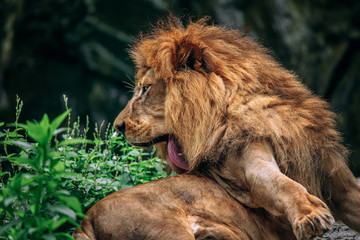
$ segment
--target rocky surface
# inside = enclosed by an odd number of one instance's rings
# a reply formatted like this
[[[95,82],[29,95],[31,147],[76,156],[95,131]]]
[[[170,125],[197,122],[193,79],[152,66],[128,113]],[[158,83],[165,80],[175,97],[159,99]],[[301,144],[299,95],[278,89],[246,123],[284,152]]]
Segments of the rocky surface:
[[[360,240],[360,233],[358,233],[348,227],[341,222],[335,222],[331,230],[324,234],[324,235],[325,236],[316,238],[318,240],[331,240],[335,239],[342,240]],[[360,178],[356,178],[358,179],[359,182],[360,180]]]
[[[347,226],[340,222],[336,222],[331,230],[326,233],[325,233],[323,237],[318,237],[315,239],[320,240],[331,240],[335,239],[342,240],[360,240],[360,234],[351,229]]]

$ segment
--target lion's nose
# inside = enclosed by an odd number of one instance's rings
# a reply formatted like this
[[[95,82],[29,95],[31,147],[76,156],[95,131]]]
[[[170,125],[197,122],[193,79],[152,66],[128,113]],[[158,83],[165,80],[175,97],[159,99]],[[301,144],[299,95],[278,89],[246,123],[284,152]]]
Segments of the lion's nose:
[[[123,135],[125,135],[126,127],[125,122],[121,123],[123,124],[117,124],[115,125],[115,129]]]

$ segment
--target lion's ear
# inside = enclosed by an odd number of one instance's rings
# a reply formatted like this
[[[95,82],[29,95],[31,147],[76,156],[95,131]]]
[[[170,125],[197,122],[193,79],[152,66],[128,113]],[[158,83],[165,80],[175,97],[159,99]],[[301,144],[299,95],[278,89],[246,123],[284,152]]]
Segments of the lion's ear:
[[[200,71],[202,66],[202,52],[199,46],[195,44],[187,42],[182,42],[184,43],[181,43],[177,46],[175,55],[173,59],[173,63],[176,70],[179,70],[189,68],[198,71]]]

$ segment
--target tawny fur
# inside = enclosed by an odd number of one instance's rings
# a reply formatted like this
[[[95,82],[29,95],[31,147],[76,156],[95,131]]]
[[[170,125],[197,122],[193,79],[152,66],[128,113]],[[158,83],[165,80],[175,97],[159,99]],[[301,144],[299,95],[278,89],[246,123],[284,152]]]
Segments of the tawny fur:
[[[114,126],[123,133],[131,144],[145,147],[156,143],[160,153],[176,171],[178,166],[189,166],[187,174],[119,191],[101,201],[89,210],[87,214],[91,218],[82,220],[83,231],[77,229],[73,235],[78,239],[203,239],[308,239],[321,235],[332,226],[335,217],[354,229],[360,232],[360,185],[346,165],[347,151],[335,126],[335,115],[325,101],[314,95],[302,85],[294,74],[286,70],[271,57],[267,50],[239,31],[231,30],[206,24],[207,18],[184,27],[177,18],[170,17],[168,21],[161,22],[150,35],[142,35],[132,48],[131,55],[135,62],[137,70],[134,96],[115,120]],[[187,163],[175,164],[169,153],[179,153]],[[176,150],[167,151],[167,147],[176,143]],[[237,210],[226,216],[233,205]],[[126,206],[140,206],[137,210]],[[219,190],[215,195],[214,189]]]
[[[346,159],[347,151],[335,126],[335,114],[330,111],[328,103],[314,95],[302,85],[294,74],[286,70],[271,57],[267,50],[239,31],[206,25],[206,19],[190,24],[185,28],[177,19],[171,19],[165,24],[160,24],[156,30],[147,36],[143,36],[134,47],[131,53],[138,70],[153,68],[160,78],[164,78],[167,84],[167,95],[165,109],[167,123],[179,138],[180,144],[183,148],[186,159],[190,159],[190,170],[194,170],[202,162],[216,163],[227,150],[235,148],[241,149],[248,143],[264,139],[270,142],[274,148],[275,158],[282,172],[305,187],[311,193],[323,198],[328,198],[331,193],[325,191],[330,188],[323,186],[329,181],[324,175],[323,165],[328,159],[336,157]],[[187,58],[180,55],[185,42],[199,46],[203,59],[195,60],[200,62],[197,71],[178,69],[179,59]]]

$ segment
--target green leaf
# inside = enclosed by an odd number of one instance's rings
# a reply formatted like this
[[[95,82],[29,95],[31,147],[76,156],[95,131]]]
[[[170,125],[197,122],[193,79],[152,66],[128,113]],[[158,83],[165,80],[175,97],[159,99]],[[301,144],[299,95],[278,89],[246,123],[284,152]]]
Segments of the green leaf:
[[[17,198],[16,196],[12,196],[5,198],[3,204],[5,207],[6,207],[13,203]]]
[[[60,205],[53,205],[48,207],[51,211],[60,213],[65,215],[73,219],[76,219],[76,215],[74,211],[70,208],[66,206]]]
[[[37,149],[33,146],[34,145],[23,141],[18,141],[10,140],[5,142],[7,143],[5,144],[10,145],[17,146],[21,148],[26,151],[33,150],[31,151],[35,151]]]
[[[58,237],[60,237],[56,239],[64,239],[64,240],[66,239],[73,240],[73,238],[70,234],[61,232],[57,232],[53,234]],[[71,221],[70,222],[73,224]]]
[[[18,126],[26,130],[29,136],[35,141],[41,145],[45,145],[46,144],[50,141],[56,130],[64,120],[69,113],[71,111],[69,110],[56,117],[51,123],[47,114],[44,114],[42,119],[41,119],[40,123],[28,121],[24,124],[18,124]]]
[[[0,127],[4,125],[4,122],[0,122]]]
[[[54,193],[54,195],[64,195],[69,196],[70,194],[70,192],[66,190],[62,189],[59,190]]]
[[[35,160],[23,157],[12,157],[9,159],[18,165],[26,164],[27,165],[31,166],[34,171],[38,172],[40,169],[40,167],[37,161],[37,159],[35,159]]]
[[[14,221],[12,221],[8,223],[3,226],[0,226],[0,236],[3,236],[3,233],[14,226],[16,226],[21,220],[22,219],[18,219]]]
[[[47,182],[47,186],[49,191],[52,193],[58,185],[56,181],[52,180],[51,180]]]
[[[10,175],[10,173],[8,172],[0,172],[0,178],[5,175]],[[1,161],[0,160],[0,162],[1,162]]]
[[[91,197],[93,198],[88,198],[84,203],[84,207],[87,208],[88,207],[96,201],[95,198]]]
[[[21,174],[21,187],[23,187],[29,184],[35,180],[36,179],[36,175],[29,174],[25,173]]]
[[[62,200],[65,205],[70,207],[78,213],[82,213],[82,209],[81,205],[79,201],[76,197],[70,196],[59,196],[59,199]]]
[[[61,226],[65,223],[67,222],[67,218],[65,217],[60,217],[60,218],[52,222],[51,229],[54,230],[55,230]]]
[[[68,130],[68,128],[58,128],[60,129],[56,129],[53,134],[54,136],[59,134],[60,133],[64,132]]]
[[[96,145],[99,145],[103,144],[103,140],[99,139],[95,139],[94,142]]]
[[[56,240],[56,237],[52,234],[46,234],[42,236],[42,239],[47,240]]]
[[[24,211],[20,210],[17,210],[16,213],[16,215],[20,217],[21,218],[23,218],[25,215]]]
[[[94,144],[94,142],[88,139],[76,138],[72,138],[74,139],[68,139],[61,141],[58,145],[58,147],[69,145],[82,144]]]
[[[33,204],[32,205],[31,204],[29,208],[31,212],[34,216],[36,210],[36,206],[37,205]]]
[[[129,152],[128,155],[131,156],[138,157],[140,154],[141,153],[137,150],[133,150]]]
[[[48,129],[50,126],[50,121],[48,115],[45,113],[43,116],[43,117],[40,121],[39,125],[44,129]]]
[[[35,141],[41,145],[45,145],[50,139],[48,137],[48,128],[44,128],[44,127],[39,125],[37,122],[33,122],[27,121],[27,124],[17,124],[27,131],[27,134]]]
[[[55,131],[61,124],[65,119],[67,116],[71,111],[70,109],[66,111],[58,116],[52,121],[50,125],[51,129],[51,134],[53,135]]]
[[[54,167],[53,167],[55,171],[60,172],[64,172],[65,170],[65,163],[61,161],[60,161],[56,163]]]
[[[17,132],[19,131],[14,131],[16,130],[9,132],[8,135],[10,138],[17,138],[24,137]]]
[[[36,175],[29,174],[23,173],[18,174],[18,172],[11,180],[10,184],[11,188],[17,191],[18,190],[32,182],[33,182],[36,177]]]

